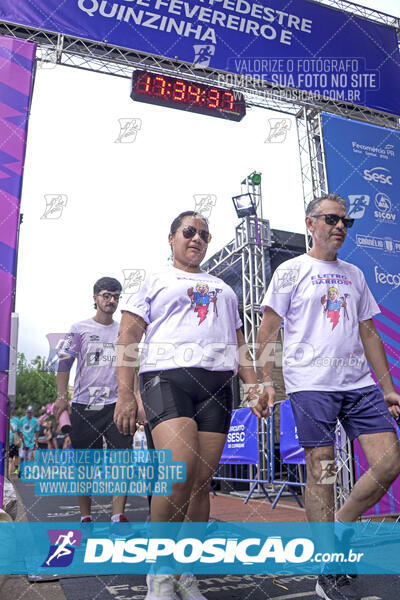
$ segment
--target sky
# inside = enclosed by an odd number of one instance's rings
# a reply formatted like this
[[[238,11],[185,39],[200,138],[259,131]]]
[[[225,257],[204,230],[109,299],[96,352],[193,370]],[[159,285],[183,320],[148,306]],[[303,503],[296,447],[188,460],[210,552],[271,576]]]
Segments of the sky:
[[[169,256],[168,234],[171,221],[182,211],[195,209],[195,196],[210,195],[216,200],[209,219],[212,238],[207,256],[211,256],[232,239],[239,221],[235,215],[231,198],[241,192],[240,182],[254,170],[262,172],[263,213],[273,228],[304,233],[303,200],[295,118],[261,108],[248,108],[246,117],[239,123],[131,101],[129,80],[66,67],[37,68],[29,127],[21,210],[23,214],[19,246],[16,309],[20,316],[19,351],[30,357],[48,354],[47,334],[67,331],[72,323],[93,316],[92,287],[97,278],[106,275],[115,277],[123,283],[126,271],[148,272],[166,264]],[[360,4],[400,17],[400,3],[396,0],[363,0]],[[281,143],[271,143],[268,138],[271,120],[285,117],[288,130]],[[122,123],[135,118],[138,130],[130,143],[118,143]],[[62,209],[50,214],[46,213],[46,202],[56,196],[61,201]]]

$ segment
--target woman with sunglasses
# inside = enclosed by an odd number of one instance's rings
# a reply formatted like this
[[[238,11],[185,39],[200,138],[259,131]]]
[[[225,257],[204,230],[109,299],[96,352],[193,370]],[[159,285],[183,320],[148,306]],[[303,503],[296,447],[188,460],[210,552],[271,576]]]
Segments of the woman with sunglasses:
[[[151,520],[155,522],[207,522],[210,516],[209,487],[212,476],[218,466],[230,424],[232,405],[231,380],[237,369],[244,384],[256,385],[256,376],[250,360],[245,366],[238,365],[238,347],[246,350],[238,309],[238,301],[234,292],[224,281],[201,270],[200,265],[204,258],[211,237],[207,223],[202,216],[193,212],[183,212],[172,222],[168,239],[172,252],[172,265],[147,277],[138,294],[127,296],[121,308],[122,316],[118,341],[124,362],[117,360],[117,373],[119,393],[114,420],[121,433],[132,433],[135,422],[136,404],[133,395],[136,360],[132,359],[129,367],[129,354],[145,333],[144,348],[140,357],[139,385],[143,404],[156,449],[171,449],[173,461],[186,461],[186,482],[173,484],[171,496],[153,496],[151,504]],[[146,600],[204,599],[193,576],[184,574],[178,581],[173,575],[147,575],[148,591]],[[256,405],[252,410],[258,416],[267,415],[263,392],[255,399]]]

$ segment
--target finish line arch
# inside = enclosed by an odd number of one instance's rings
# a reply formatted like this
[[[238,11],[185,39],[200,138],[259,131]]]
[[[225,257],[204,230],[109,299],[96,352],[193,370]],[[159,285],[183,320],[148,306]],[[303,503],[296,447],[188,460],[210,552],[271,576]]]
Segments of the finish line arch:
[[[287,87],[275,85],[271,82],[257,79],[256,73],[236,73],[236,80],[224,69],[211,67],[212,59],[209,65],[191,63],[173,56],[162,56],[145,52],[149,48],[127,49],[103,40],[96,33],[91,40],[85,37],[71,35],[71,31],[58,31],[56,21],[52,22],[51,27],[43,27],[33,18],[32,22],[26,24],[26,17],[11,19],[15,14],[8,5],[0,10],[0,33],[35,45],[41,60],[114,75],[120,77],[130,77],[132,68],[145,68],[164,75],[178,75],[194,82],[214,84],[218,83],[236,91],[244,93],[248,105],[264,107],[297,116],[304,196],[306,204],[314,194],[325,189],[327,181],[320,130],[319,114],[321,110],[361,121],[395,129],[399,128],[398,113],[395,107],[383,107],[375,98],[370,104],[358,105],[340,100],[322,98],[315,93],[308,93],[308,89],[297,95]],[[390,29],[391,50],[393,50],[393,41],[399,30],[399,20],[384,14],[338,0],[330,0],[323,3],[303,3],[308,10],[321,9],[325,10],[340,9],[330,14],[336,17],[351,14],[354,20],[361,19],[370,26]],[[2,368],[4,394],[10,369],[9,358],[10,333],[9,316],[1,339],[6,340]],[[16,254],[12,253],[9,272],[14,279],[6,294],[15,294]],[[0,435],[0,442],[5,440],[5,423],[3,423],[3,431]],[[202,42],[211,43],[215,39],[200,39],[195,42]],[[282,24],[288,25],[289,20],[282,17]],[[15,250],[17,245],[17,235],[15,230],[14,234]],[[4,404],[0,409],[4,417],[6,413]],[[240,30],[241,23],[231,19],[231,24],[237,23]],[[307,24],[303,24],[303,32],[307,34]],[[276,2],[276,11],[279,12],[279,2]],[[14,56],[20,53],[12,49]],[[251,310],[255,311],[257,307],[253,305]],[[292,19],[292,25],[298,22]],[[163,18],[160,14],[160,25]],[[19,162],[23,163],[23,155]],[[400,97],[397,93],[392,96]]]

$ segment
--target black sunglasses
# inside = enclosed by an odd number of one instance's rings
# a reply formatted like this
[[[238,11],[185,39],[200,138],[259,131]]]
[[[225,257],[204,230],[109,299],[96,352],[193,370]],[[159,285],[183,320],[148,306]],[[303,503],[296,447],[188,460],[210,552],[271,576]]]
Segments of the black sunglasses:
[[[334,214],[315,214],[309,216],[316,218],[320,217],[324,217],[325,219],[325,223],[329,225],[337,225],[337,224],[340,220],[342,221],[345,228],[350,228],[353,226],[354,222],[355,219],[353,218],[342,217],[338,215]]]
[[[103,293],[101,293],[97,295],[103,297],[106,302],[112,298],[117,302],[119,302],[121,293],[112,294],[107,292]]]
[[[188,226],[184,228],[183,227],[182,233],[183,235],[186,239],[193,238],[197,232],[204,243],[208,244],[211,239],[211,234],[206,230],[198,230],[194,227],[192,226]]]

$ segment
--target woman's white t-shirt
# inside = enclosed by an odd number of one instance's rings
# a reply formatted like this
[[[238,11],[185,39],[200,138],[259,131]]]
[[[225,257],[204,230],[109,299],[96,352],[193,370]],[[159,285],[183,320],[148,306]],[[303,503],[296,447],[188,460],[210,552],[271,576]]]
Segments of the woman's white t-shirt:
[[[140,358],[140,373],[156,370],[163,370],[184,367],[197,367],[215,371],[237,370],[238,355],[236,330],[242,326],[238,311],[238,299],[232,288],[220,279],[205,272],[191,273],[170,266],[146,277],[138,293],[132,294],[124,293],[121,298],[120,309],[140,316],[147,324],[143,348]]]

